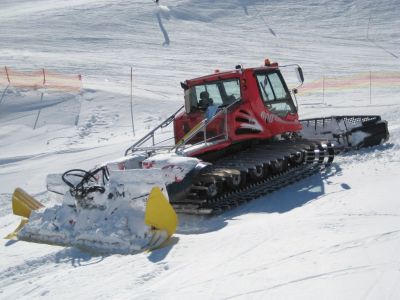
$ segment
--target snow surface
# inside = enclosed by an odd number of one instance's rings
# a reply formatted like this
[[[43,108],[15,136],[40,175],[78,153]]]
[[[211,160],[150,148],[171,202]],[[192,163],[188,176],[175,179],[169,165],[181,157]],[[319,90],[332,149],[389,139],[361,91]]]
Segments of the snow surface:
[[[399,69],[400,25],[398,0],[283,1],[232,0],[228,1],[193,0],[159,1],[169,10],[158,7],[153,1],[91,0],[56,1],[42,0],[3,0],[0,12],[0,63],[21,70],[36,70],[44,67],[59,72],[83,75],[84,88],[79,94],[46,92],[41,102],[41,91],[24,91],[1,87],[0,100],[0,236],[5,236],[15,228],[20,220],[11,213],[10,197],[14,188],[19,185],[49,206],[55,202],[46,198],[46,175],[77,167],[85,169],[120,157],[127,148],[144,133],[176,110],[184,101],[179,81],[209,73],[216,69],[229,69],[240,63],[249,66],[260,65],[266,56],[282,64],[300,63],[308,81],[326,76],[344,76],[366,71],[389,72]],[[389,122],[390,140],[387,144],[337,158],[330,172],[310,178],[217,217],[204,219],[181,216],[178,232],[166,248],[136,255],[94,256],[76,249],[3,240],[0,249],[0,299],[23,298],[152,299],[398,299],[400,292],[400,207],[397,194],[400,170],[400,115],[399,88],[372,88],[371,99],[369,88],[331,93],[323,98],[319,93],[299,98],[301,118],[346,114],[379,114]],[[130,66],[134,69],[133,109],[135,132],[133,137],[130,113]]]

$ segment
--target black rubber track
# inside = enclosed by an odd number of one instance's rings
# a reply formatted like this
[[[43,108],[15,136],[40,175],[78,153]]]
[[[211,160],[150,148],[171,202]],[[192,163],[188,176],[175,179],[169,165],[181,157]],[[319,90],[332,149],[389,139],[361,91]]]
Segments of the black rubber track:
[[[170,202],[178,213],[195,214],[219,214],[249,201],[267,194],[314,174],[320,172],[334,160],[334,150],[333,145],[322,142],[305,140],[289,141],[280,141],[257,145],[244,151],[221,158],[205,168],[194,178],[190,191],[183,200]]]

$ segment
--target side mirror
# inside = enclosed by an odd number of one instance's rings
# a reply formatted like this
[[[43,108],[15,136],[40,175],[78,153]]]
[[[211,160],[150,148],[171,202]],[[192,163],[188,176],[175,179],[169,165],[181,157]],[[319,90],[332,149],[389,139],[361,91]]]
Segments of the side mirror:
[[[186,91],[185,89],[184,96],[185,101],[184,104],[185,108],[185,112],[188,114],[190,114],[192,106],[190,96],[190,91],[188,88]]]
[[[304,77],[302,69],[299,65],[296,69],[297,79],[298,77],[298,79],[301,83],[302,85],[304,82]]]
[[[188,85],[186,83],[182,82],[180,83],[182,88],[185,90],[189,89],[188,88]]]

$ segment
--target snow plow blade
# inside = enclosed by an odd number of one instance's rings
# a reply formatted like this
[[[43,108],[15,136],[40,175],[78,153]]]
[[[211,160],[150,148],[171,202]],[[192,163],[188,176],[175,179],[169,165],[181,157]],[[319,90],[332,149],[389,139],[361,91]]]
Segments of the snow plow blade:
[[[145,223],[157,229],[164,230],[168,233],[168,237],[171,237],[175,232],[177,227],[178,221],[177,215],[172,207],[161,191],[159,187],[154,187],[151,192],[149,196],[145,213]]]
[[[13,194],[12,199],[12,205],[13,213],[16,215],[27,218],[30,216],[32,211],[37,210],[45,206],[42,205],[42,204],[27,193],[22,189],[20,188],[16,188]]]
[[[177,215],[166,197],[162,192],[160,187],[154,186],[148,196],[142,196],[148,198],[142,218],[142,225],[137,228],[138,232],[131,232],[132,228],[128,229],[132,236],[136,236],[140,233],[146,232],[138,245],[132,245],[132,239],[126,239],[125,237],[117,238],[115,232],[106,232],[97,240],[88,233],[80,234],[75,234],[72,239],[61,230],[67,226],[76,229],[83,223],[93,222],[94,227],[99,221],[109,218],[108,222],[114,222],[110,220],[115,214],[117,208],[113,207],[111,214],[106,214],[96,219],[87,214],[94,212],[92,207],[90,212],[82,211],[76,215],[69,216],[67,219],[63,220],[66,207],[62,205],[48,208],[45,208],[42,204],[20,188],[18,188],[14,191],[12,199],[12,208],[14,214],[22,217],[21,222],[16,229],[4,238],[8,239],[62,246],[75,246],[84,250],[104,252],[110,251],[109,253],[131,254],[147,250],[153,250],[162,247],[165,242],[175,233],[177,227],[178,221]],[[124,206],[119,209],[123,214],[122,221],[129,223],[138,218],[138,215],[130,215],[124,212],[127,208]],[[121,218],[114,219],[116,223],[116,228],[120,229]],[[124,246],[125,250],[118,249],[118,245]],[[76,208],[67,208],[76,212]],[[142,226],[149,228],[147,231]],[[39,227],[35,224],[39,222]],[[37,211],[42,208],[44,210]],[[54,228],[54,232],[50,229]]]
[[[12,196],[12,209],[14,214],[22,217],[21,221],[17,228],[11,233],[6,236],[5,239],[14,239],[12,240],[18,239],[17,236],[20,230],[27,224],[29,220],[29,216],[31,215],[32,211],[37,210],[44,207],[42,204],[27,193],[21,188],[16,188]]]
[[[5,239],[12,240],[18,240],[18,234],[23,227],[28,223],[29,219],[25,218],[22,218],[20,223],[16,229],[5,237]]]

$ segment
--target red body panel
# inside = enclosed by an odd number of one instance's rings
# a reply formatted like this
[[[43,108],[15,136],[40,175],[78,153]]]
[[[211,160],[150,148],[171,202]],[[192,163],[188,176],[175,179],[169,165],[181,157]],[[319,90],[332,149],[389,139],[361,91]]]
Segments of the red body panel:
[[[240,83],[241,100],[229,108],[227,120],[228,136],[228,141],[222,143],[218,146],[213,145],[194,152],[190,154],[192,157],[205,152],[214,151],[227,147],[231,144],[249,140],[265,140],[281,134],[300,131],[302,127],[299,121],[297,112],[289,113],[285,116],[280,117],[268,110],[263,101],[258,84],[256,79],[255,72],[279,72],[278,64],[274,64],[267,67],[245,69],[241,69],[228,72],[215,73],[210,75],[186,81],[187,88],[207,83],[228,79],[239,79]],[[183,111],[175,117],[174,124],[174,131],[176,143],[188,132],[205,118],[205,111],[197,110],[188,114]],[[220,116],[207,126],[207,138],[224,133],[225,123],[224,117]],[[199,140],[202,138],[199,132]]]

